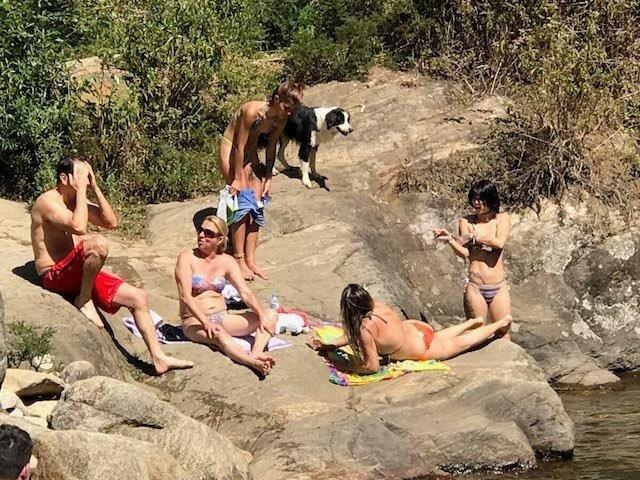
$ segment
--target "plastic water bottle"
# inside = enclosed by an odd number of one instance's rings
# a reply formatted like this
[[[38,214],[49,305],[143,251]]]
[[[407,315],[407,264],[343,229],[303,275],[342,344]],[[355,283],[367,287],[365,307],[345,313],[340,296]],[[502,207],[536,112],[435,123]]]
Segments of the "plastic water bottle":
[[[280,306],[278,298],[275,291],[274,291],[271,296],[270,299],[270,308],[273,309],[277,310],[279,307]]]

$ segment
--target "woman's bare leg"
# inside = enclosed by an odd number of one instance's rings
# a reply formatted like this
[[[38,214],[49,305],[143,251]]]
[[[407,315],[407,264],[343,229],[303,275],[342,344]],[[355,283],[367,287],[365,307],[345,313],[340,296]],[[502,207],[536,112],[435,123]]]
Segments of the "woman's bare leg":
[[[430,347],[426,353],[426,358],[441,360],[445,360],[456,356],[480,344],[494,336],[500,329],[508,328],[510,324],[511,320],[509,317],[496,322],[470,330],[463,334],[452,338],[441,338],[437,331]]]
[[[483,319],[487,319],[488,315],[488,306],[485,300],[482,296],[478,288],[475,284],[468,282],[466,285],[464,292],[464,308],[467,319],[482,317]]]
[[[265,375],[269,374],[275,363],[273,358],[265,354],[257,355],[249,354],[233,340],[233,339],[224,329],[220,329],[220,332],[212,338],[207,337],[201,325],[194,325],[193,326],[183,327],[184,334],[190,340],[194,342],[218,347],[222,352],[225,355],[235,362],[246,366],[253,369],[259,373]]]
[[[269,276],[265,270],[258,266],[255,260],[255,253],[257,249],[259,234],[259,225],[254,221],[248,226],[247,231],[245,248],[246,256],[246,263],[249,269],[256,275],[264,280],[268,280]]]
[[[440,338],[452,338],[460,335],[469,330],[477,328],[485,324],[483,317],[478,317],[476,318],[472,318],[460,324],[449,327],[441,330],[437,332]]]
[[[246,262],[249,269],[257,276],[265,280],[269,279],[267,272],[259,266],[256,263],[255,255],[258,243],[260,227],[254,220],[247,228],[245,248]],[[250,186],[253,191],[256,201],[261,201],[263,193],[263,183],[261,179],[252,172],[251,171],[250,180]]]
[[[246,262],[245,253],[245,246],[247,233],[250,221],[250,216],[248,213],[243,219],[235,223],[231,227],[231,234],[233,241],[234,256],[238,262],[240,268],[243,275],[244,279],[249,281],[254,279],[254,274],[248,266]]]
[[[489,318],[492,322],[503,319],[506,317],[511,317],[511,305],[510,294],[508,285],[503,285],[494,298],[489,306]],[[504,338],[510,340],[509,329],[498,333]]]
[[[256,331],[254,344],[252,350],[252,354],[263,353],[268,343],[271,336],[268,332],[262,332],[258,330],[259,324],[259,318],[253,311],[241,314],[228,314],[224,320],[220,325],[224,330],[232,336],[242,336],[249,335]],[[274,326],[277,318],[277,311],[268,308],[267,313]]]

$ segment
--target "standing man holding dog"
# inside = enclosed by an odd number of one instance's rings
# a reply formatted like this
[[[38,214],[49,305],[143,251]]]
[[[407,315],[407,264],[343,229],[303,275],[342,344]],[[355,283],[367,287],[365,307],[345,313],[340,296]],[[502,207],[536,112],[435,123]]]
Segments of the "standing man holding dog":
[[[251,101],[244,103],[228,125],[221,140],[220,149],[219,169],[228,186],[221,196],[218,212],[226,210],[226,202],[229,197],[233,200],[235,209],[225,219],[230,226],[234,255],[239,264],[243,277],[247,280],[253,280],[255,275],[268,281],[268,274],[254,261],[260,227],[264,226],[264,200],[269,196],[272,173],[275,162],[277,144],[286,124],[287,118],[294,113],[300,104],[303,94],[301,86],[290,82],[283,82],[274,91],[267,101]],[[266,160],[264,164],[259,161],[258,149],[266,145]]]
[[[31,212],[31,238],[37,272],[45,289],[58,293],[75,296],[74,304],[95,326],[104,327],[96,306],[113,315],[122,305],[130,310],[148,348],[157,374],[162,374],[172,369],[191,368],[193,363],[168,356],[161,349],[149,311],[148,298],[146,292],[127,283],[118,277],[107,272],[102,269],[109,252],[107,240],[100,234],[87,234],[88,223],[107,229],[117,228],[117,218],[113,209],[101,191],[90,164],[82,159],[69,158],[61,160],[56,171],[57,182],[56,187],[38,196]],[[87,195],[92,190],[98,204],[89,202]]]

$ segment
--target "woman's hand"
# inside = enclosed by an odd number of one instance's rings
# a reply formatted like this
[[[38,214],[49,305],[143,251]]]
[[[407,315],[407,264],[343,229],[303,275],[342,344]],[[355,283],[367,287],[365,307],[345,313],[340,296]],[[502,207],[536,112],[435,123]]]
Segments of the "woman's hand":
[[[311,335],[307,342],[307,345],[311,348],[316,351],[324,351],[330,349],[330,346],[327,345],[322,342],[316,335]]]
[[[220,328],[219,326],[215,325],[208,321],[204,323],[203,324],[203,330],[205,334],[206,337],[211,339],[217,336],[219,332]]]
[[[262,332],[268,332],[271,336],[275,336],[275,327],[276,323],[274,319],[270,319],[268,315],[265,315],[260,318],[259,325],[258,329]]]
[[[453,237],[451,233],[444,229],[434,228],[433,229],[432,228],[433,232],[435,238],[439,240],[445,241],[449,241],[454,238]]]
[[[243,182],[241,179],[234,179],[230,186],[229,190],[231,195],[234,195],[244,187]]]

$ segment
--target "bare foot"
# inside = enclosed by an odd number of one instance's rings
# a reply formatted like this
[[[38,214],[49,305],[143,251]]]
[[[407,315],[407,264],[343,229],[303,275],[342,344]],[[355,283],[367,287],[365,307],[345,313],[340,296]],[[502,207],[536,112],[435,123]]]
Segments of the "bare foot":
[[[468,320],[469,324],[469,329],[473,329],[478,328],[484,325],[485,323],[484,318],[480,316],[478,317],[472,318]]]
[[[510,340],[509,329],[511,325],[513,319],[511,315],[507,315],[502,319],[497,322],[496,323],[502,327],[496,332],[496,336],[503,339]]]
[[[269,355],[262,353],[255,354],[250,354],[250,363],[251,367],[255,369],[259,373],[266,376],[270,373],[272,369],[275,365],[275,359]]]
[[[170,370],[179,369],[185,369],[192,368],[194,364],[190,361],[183,360],[176,358],[164,354],[160,357],[152,358],[156,373],[159,375],[162,375]]]
[[[239,258],[237,258],[238,263],[242,274],[244,279],[248,281],[250,281],[254,280],[254,273],[247,265],[247,263],[243,257]]]
[[[261,278],[265,280],[269,280],[269,277],[265,270],[264,270],[256,265],[255,262],[247,262],[248,265],[251,271],[256,275]]]
[[[74,304],[85,316],[88,319],[99,328],[104,328],[104,324],[101,319],[91,298],[83,304],[76,299]]]

